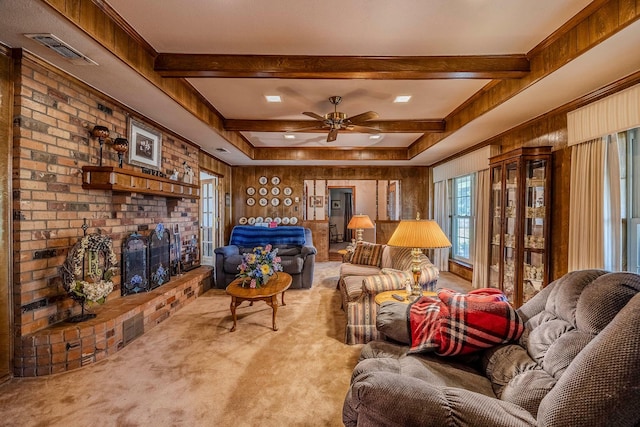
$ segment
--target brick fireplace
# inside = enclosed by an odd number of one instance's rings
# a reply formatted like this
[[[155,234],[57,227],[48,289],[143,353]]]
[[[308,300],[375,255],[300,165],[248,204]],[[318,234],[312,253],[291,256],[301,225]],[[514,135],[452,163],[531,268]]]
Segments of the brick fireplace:
[[[132,233],[149,234],[158,222],[171,229],[178,228],[186,235],[199,235],[199,202],[197,197],[166,197],[162,195],[83,188],[82,167],[99,165],[99,143],[89,133],[94,125],[106,126],[112,137],[128,137],[128,122],[130,115],[152,127],[162,135],[161,172],[168,176],[186,162],[195,171],[196,183],[199,172],[199,149],[100,93],[26,52],[20,52],[14,59],[14,67],[19,78],[15,80],[13,132],[13,254],[14,372],[16,376],[44,375],[71,369],[103,358],[126,345],[125,331],[147,330],[208,289],[211,271],[205,267],[198,268],[149,292],[121,297],[120,274],[114,278],[115,290],[108,296],[106,305],[95,308],[98,318],[78,324],[69,324],[64,321],[79,312],[81,307],[67,295],[63,288],[59,271],[69,251],[83,234],[82,225],[86,221],[89,232],[99,232],[111,236],[116,254],[120,263],[124,240]],[[103,162],[105,166],[118,167],[117,153],[107,141],[104,145]],[[125,161],[122,169],[140,172],[140,168]]]

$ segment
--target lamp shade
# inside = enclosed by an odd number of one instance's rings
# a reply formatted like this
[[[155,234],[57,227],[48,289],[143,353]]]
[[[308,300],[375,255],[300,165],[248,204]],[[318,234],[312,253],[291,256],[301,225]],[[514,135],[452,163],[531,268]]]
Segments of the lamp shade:
[[[387,244],[390,246],[394,246],[416,248],[426,249],[433,248],[441,248],[450,247],[451,243],[439,226],[435,220],[417,220],[401,220],[398,226],[389,240]]]
[[[350,221],[347,226],[348,229],[370,229],[374,228],[374,225],[370,219],[367,214],[361,214],[357,215],[353,215]]]

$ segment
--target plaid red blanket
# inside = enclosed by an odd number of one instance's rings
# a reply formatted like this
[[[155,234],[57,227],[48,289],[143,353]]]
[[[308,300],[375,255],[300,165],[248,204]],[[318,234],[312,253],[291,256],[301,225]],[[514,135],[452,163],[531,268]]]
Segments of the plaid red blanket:
[[[472,290],[467,294],[458,293],[449,289],[438,289],[437,298],[423,297],[412,304],[409,310],[409,320],[412,340],[410,353],[429,351],[442,356],[467,354],[518,339],[524,330],[523,322],[500,290],[491,288]]]

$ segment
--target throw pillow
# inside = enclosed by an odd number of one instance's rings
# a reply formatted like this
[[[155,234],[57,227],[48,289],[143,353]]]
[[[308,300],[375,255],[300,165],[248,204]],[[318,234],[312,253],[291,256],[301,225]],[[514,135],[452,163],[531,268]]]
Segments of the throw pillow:
[[[382,257],[383,245],[370,243],[366,242],[358,242],[351,258],[351,263],[353,264],[368,265],[373,266],[380,267]]]
[[[471,353],[519,339],[524,329],[524,324],[501,290],[491,288],[477,289],[465,294],[442,288],[438,290],[437,298],[423,297],[409,307],[409,316],[411,336],[411,352],[431,351],[440,356],[451,356]]]

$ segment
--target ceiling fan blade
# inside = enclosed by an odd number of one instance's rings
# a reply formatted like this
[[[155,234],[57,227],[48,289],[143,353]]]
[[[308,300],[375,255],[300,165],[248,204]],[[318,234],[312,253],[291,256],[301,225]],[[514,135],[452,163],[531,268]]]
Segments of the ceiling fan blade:
[[[325,117],[312,112],[303,112],[302,114],[306,115],[307,116],[311,117],[317,120],[324,121],[325,119]]]
[[[377,134],[380,133],[380,130],[375,128],[362,126],[358,125],[349,125],[347,129],[351,131],[365,133]]]
[[[348,121],[354,124],[378,118],[379,117],[377,113],[373,111],[367,111],[369,112],[362,113],[352,117],[349,117]]]
[[[327,142],[332,142],[336,140],[337,139],[338,129],[334,128],[332,128],[329,132],[327,138]]]

